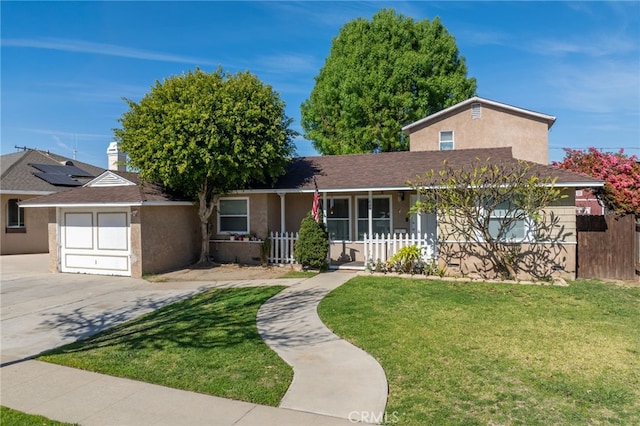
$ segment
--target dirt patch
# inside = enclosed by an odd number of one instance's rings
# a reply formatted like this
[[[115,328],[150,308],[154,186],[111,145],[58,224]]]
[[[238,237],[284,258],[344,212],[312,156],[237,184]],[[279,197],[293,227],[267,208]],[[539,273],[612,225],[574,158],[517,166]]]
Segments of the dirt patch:
[[[233,264],[215,264],[205,267],[196,266],[166,273],[149,276],[145,278],[151,282],[186,281],[215,281],[238,280],[269,279],[281,278],[294,268],[291,266],[253,266]]]

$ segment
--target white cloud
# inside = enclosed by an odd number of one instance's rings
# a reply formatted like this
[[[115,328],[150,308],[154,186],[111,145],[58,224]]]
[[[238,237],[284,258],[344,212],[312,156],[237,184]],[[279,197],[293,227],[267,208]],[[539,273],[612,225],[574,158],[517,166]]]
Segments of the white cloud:
[[[577,111],[600,113],[638,114],[640,86],[640,77],[638,73],[638,64],[629,63],[622,61],[600,61],[596,63],[564,65],[553,65],[545,71],[551,91],[558,104]]]
[[[617,37],[613,35],[598,36],[594,36],[571,40],[563,39],[556,39],[538,40],[531,44],[529,48],[533,52],[542,55],[547,55],[562,56],[570,54],[585,55],[591,57],[601,57],[632,53],[638,51],[638,43],[630,39],[622,37]]]
[[[279,54],[277,55],[257,57],[254,62],[256,69],[260,70],[267,73],[287,73],[288,75],[302,73],[316,73],[320,67],[317,60],[314,56],[306,54]]]
[[[2,39],[2,46],[56,50],[70,52],[95,54],[102,55],[153,61],[185,63],[203,65],[215,65],[211,60],[201,58],[177,55],[110,44],[90,42],[79,40],[62,39],[52,38],[45,38],[41,39]]]
[[[62,131],[54,129],[25,128],[19,128],[16,130],[19,130],[37,134],[48,135],[58,142],[62,143],[61,137],[76,139],[81,140],[89,140],[109,138],[113,135],[98,134],[92,133],[78,133]]]

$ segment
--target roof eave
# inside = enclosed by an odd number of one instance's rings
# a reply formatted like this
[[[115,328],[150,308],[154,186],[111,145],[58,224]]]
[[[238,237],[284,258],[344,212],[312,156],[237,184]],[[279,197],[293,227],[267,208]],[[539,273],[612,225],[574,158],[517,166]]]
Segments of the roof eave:
[[[64,208],[85,208],[108,207],[128,207],[151,206],[170,206],[193,205],[193,202],[189,201],[137,201],[133,202],[118,202],[100,203],[96,202],[82,203],[56,203],[24,204],[20,204],[21,207],[28,208],[59,207]]]
[[[434,120],[451,112],[464,107],[475,102],[502,108],[515,112],[536,117],[546,121],[549,129],[553,126],[557,118],[546,114],[540,113],[509,105],[476,96],[468,99],[443,110],[437,112],[405,126],[400,130],[408,135],[413,128],[424,124],[430,121]]]

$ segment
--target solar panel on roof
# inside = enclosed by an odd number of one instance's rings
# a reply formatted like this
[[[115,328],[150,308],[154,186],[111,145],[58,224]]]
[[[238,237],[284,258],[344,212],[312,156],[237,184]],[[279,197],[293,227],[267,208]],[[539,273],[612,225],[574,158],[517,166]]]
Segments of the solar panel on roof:
[[[62,174],[48,173],[33,173],[33,175],[53,185],[68,186],[82,186],[83,184],[67,175]]]
[[[52,174],[65,175],[75,177],[96,177],[90,173],[85,171],[74,165],[61,165],[39,164],[31,164],[31,166],[41,171],[48,174]]]

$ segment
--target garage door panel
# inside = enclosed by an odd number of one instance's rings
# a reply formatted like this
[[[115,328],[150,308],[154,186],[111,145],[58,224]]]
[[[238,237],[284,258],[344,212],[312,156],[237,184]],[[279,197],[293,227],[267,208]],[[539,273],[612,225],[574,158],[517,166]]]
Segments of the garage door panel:
[[[123,212],[116,213],[98,213],[98,250],[128,250],[128,231],[127,214]]]
[[[65,209],[61,211],[63,218],[61,226],[60,255],[60,268],[62,272],[131,276],[131,269],[130,218],[127,210],[108,208],[97,208],[93,210]]]
[[[75,268],[97,270],[101,270],[105,269],[115,271],[128,271],[129,267],[128,262],[129,261],[128,256],[109,256],[95,255],[67,254],[65,257],[65,263],[68,268]]]
[[[64,214],[66,230],[64,243],[66,248],[77,249],[94,249],[93,230],[93,216],[91,212],[84,212],[82,213],[66,213]]]

